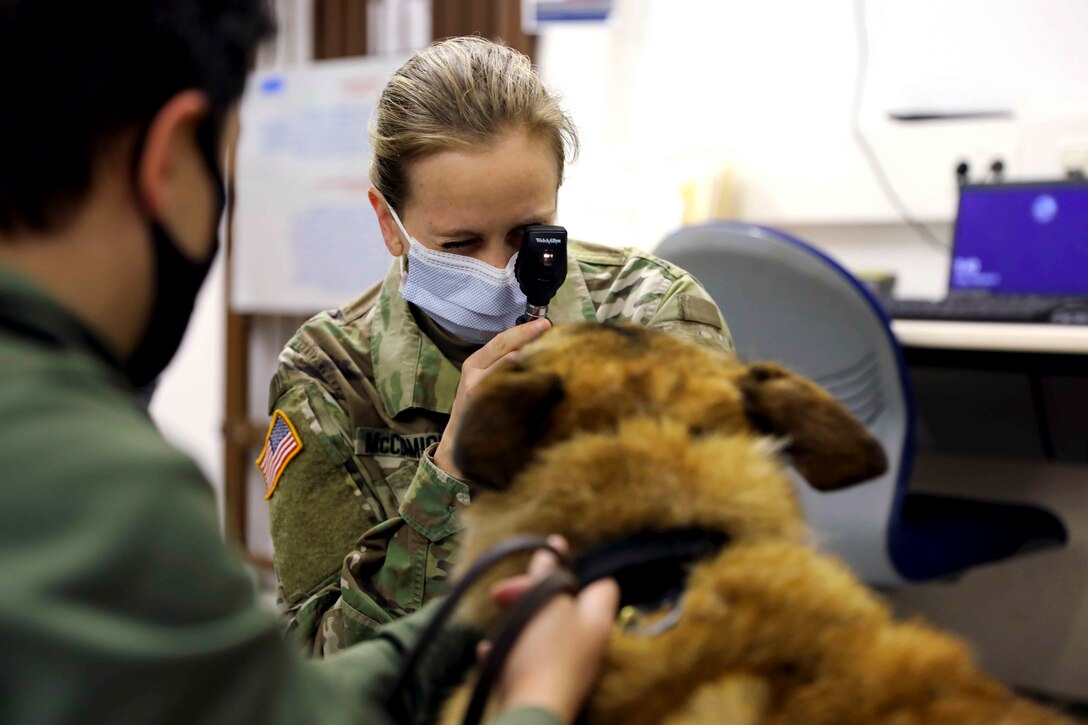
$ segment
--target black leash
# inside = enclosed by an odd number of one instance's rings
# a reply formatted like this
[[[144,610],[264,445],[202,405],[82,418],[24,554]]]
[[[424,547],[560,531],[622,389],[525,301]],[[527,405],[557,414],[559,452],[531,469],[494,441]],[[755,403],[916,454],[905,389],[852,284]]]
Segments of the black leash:
[[[501,677],[504,666],[521,633],[537,613],[555,597],[565,594],[576,595],[580,587],[575,576],[569,569],[561,568],[551,573],[521,596],[504,617],[492,641],[491,651],[481,665],[469,705],[462,721],[463,725],[479,725],[494,685]]]
[[[402,662],[388,700],[391,711],[397,714],[399,721],[405,722],[409,719],[401,706],[402,697],[407,690],[413,673],[423,653],[452,615],[457,606],[472,585],[496,565],[510,556],[520,553],[545,549],[552,551],[562,564],[566,562],[566,556],[550,545],[544,537],[532,536],[518,536],[507,540],[487,551],[466,571],[443,601],[434,615],[421,632],[414,647],[410,650]]]
[[[640,534],[599,546],[584,553],[572,563],[541,536],[516,536],[486,551],[455,584],[402,663],[389,700],[391,710],[401,721],[408,722],[403,699],[422,654],[449,619],[469,588],[496,565],[511,555],[541,549],[551,550],[559,559],[560,567],[524,593],[504,615],[492,639],[491,651],[479,668],[479,673],[463,721],[463,725],[479,725],[494,685],[500,679],[504,665],[520,634],[536,614],[556,596],[576,593],[583,587],[602,578],[615,577],[621,588],[620,607],[651,603],[659,598],[662,590],[682,590],[689,565],[714,553],[728,541],[723,533],[693,528]]]

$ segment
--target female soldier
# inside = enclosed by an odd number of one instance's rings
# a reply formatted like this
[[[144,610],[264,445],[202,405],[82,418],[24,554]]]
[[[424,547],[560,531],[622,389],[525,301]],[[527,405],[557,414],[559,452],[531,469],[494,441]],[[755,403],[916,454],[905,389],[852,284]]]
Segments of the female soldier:
[[[519,290],[511,272],[524,225],[554,223],[557,195],[567,158],[577,151],[576,129],[521,53],[480,38],[453,38],[419,52],[395,73],[381,94],[370,129],[373,158],[369,196],[394,263],[383,282],[341,308],[315,316],[298,331],[282,353],[270,390],[271,423],[266,449],[258,463],[266,477],[279,592],[290,616],[289,631],[318,656],[368,637],[375,627],[416,609],[442,590],[455,555],[459,508],[469,504],[469,489],[451,460],[452,435],[474,387],[490,368],[551,326],[547,319],[513,327]],[[690,274],[637,250],[570,243],[567,278],[549,307],[551,323],[625,320],[657,327],[713,346],[732,349],[728,331],[716,306]]]

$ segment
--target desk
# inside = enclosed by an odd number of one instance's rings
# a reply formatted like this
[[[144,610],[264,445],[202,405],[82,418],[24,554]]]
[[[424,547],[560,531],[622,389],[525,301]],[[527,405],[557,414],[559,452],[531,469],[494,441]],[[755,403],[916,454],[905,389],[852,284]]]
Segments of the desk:
[[[891,327],[900,342],[910,370],[923,446],[933,451],[956,454],[1010,456],[1083,462],[1087,459],[1088,422],[1083,413],[1088,403],[1088,326],[937,321],[894,320]]]
[[[1049,374],[1088,375],[1088,326],[1071,325],[994,323],[907,320],[894,320],[891,327],[904,349],[907,360],[912,365],[931,367],[948,367]]]
[[[992,323],[931,321],[922,320],[894,320],[892,328],[903,347],[932,349],[1055,354],[1075,354],[1088,355],[1088,326],[1038,324]]]

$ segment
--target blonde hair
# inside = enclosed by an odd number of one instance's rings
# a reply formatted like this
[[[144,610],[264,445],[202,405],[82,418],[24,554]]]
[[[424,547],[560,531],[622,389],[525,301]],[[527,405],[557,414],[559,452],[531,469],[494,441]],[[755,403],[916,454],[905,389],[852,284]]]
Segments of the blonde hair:
[[[373,157],[369,179],[392,207],[399,211],[408,200],[407,170],[412,161],[435,151],[484,145],[511,128],[524,127],[549,139],[557,160],[560,183],[568,156],[573,160],[579,148],[576,127],[560,106],[559,99],[544,86],[527,56],[506,46],[478,37],[461,37],[442,40],[417,53],[396,72],[384,88],[372,117],[369,132]]]

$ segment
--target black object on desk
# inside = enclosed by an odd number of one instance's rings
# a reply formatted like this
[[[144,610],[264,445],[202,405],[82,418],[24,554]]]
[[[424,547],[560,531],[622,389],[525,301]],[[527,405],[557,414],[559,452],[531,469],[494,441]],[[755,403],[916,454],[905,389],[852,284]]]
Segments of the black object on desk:
[[[1088,299],[1056,297],[1033,295],[968,295],[951,295],[938,301],[893,299],[881,302],[891,318],[900,319],[987,322],[1077,324],[1088,325]]]

